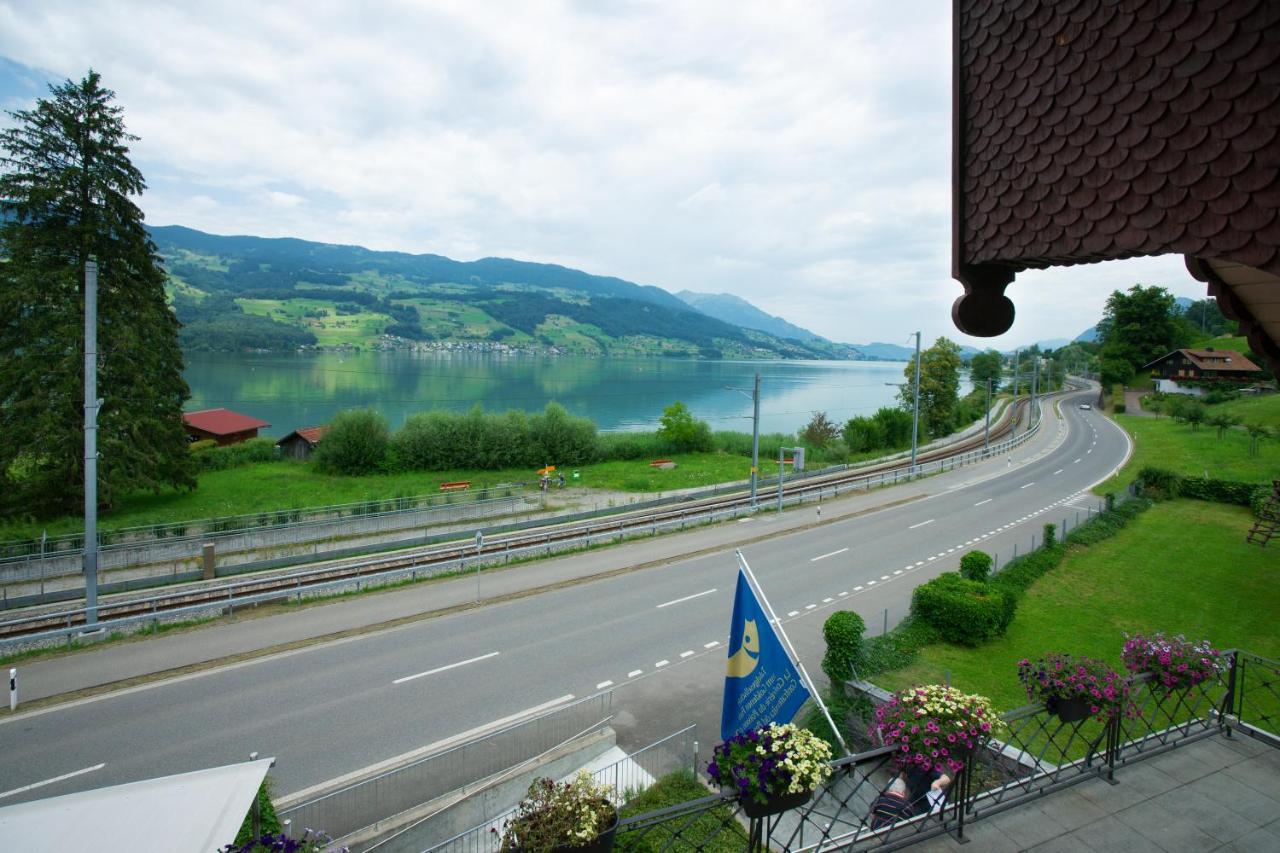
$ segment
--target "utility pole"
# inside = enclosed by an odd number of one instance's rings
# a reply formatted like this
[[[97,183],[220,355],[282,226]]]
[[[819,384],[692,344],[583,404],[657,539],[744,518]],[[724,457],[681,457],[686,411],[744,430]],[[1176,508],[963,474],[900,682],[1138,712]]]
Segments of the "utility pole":
[[[757,497],[759,462],[759,430],[760,408],[760,375],[757,371],[754,377],[754,384],[750,396],[753,402],[753,416],[752,462],[750,480],[750,488],[751,506],[754,512],[757,506]],[[726,390],[732,390],[747,395],[746,389],[725,386]]]
[[[751,488],[751,504],[754,511],[757,505],[757,489],[759,474],[759,431],[760,409],[760,374],[756,372],[754,378],[753,395],[753,430],[752,453]],[[780,481],[783,474],[780,467],[779,474]]]
[[[98,399],[96,390],[97,354],[97,288],[98,266],[95,258],[90,256],[85,263],[84,408],[84,507],[85,525],[83,549],[83,569],[85,578],[86,610],[86,627],[91,628],[97,624],[97,576],[98,554],[97,531],[97,416],[102,401]]]
[[[1019,392],[1019,363],[1020,348],[1015,348],[1015,361],[1013,375],[1014,392],[1011,411],[1012,412],[1011,423],[1011,437],[1016,435],[1017,419],[1017,408]]]
[[[912,443],[910,466],[911,471],[914,475],[916,465],[918,441],[919,407],[920,395],[921,359],[921,334],[918,330],[915,334],[916,339],[915,358],[915,380],[913,414]]]
[[[989,441],[990,419],[992,388],[992,379],[989,377],[986,382],[987,387],[986,417],[984,435],[984,457],[989,451]]]

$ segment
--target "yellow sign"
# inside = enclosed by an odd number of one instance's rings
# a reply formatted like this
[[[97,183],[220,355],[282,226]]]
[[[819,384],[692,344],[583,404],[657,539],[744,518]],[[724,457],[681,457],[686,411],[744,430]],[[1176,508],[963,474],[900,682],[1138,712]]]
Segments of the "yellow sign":
[[[550,473],[556,470],[556,466],[550,465],[540,469],[536,473],[541,475],[545,475]]]

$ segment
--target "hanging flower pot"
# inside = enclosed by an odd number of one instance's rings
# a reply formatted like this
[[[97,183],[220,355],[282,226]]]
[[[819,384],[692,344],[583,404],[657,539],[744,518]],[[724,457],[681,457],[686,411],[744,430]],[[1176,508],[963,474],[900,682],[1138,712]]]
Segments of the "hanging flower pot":
[[[1092,712],[1092,705],[1089,700],[1079,697],[1051,697],[1045,702],[1046,710],[1057,715],[1060,720],[1065,723],[1077,722],[1090,716]]]
[[[812,800],[813,790],[807,790],[796,793],[766,794],[766,802],[762,803],[751,796],[739,796],[739,802],[743,811],[749,818],[756,819],[775,815],[801,806]]]
[[[813,791],[832,775],[830,746],[809,731],[792,725],[770,725],[734,736],[715,748],[713,759],[707,766],[708,776],[726,790],[734,793],[747,816],[754,819],[776,814],[801,806],[812,798]]]

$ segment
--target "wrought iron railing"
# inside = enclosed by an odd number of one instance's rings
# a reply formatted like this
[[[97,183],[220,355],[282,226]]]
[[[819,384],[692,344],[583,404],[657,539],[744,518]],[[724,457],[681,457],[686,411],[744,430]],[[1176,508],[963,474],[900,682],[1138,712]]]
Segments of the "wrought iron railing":
[[[833,776],[806,805],[770,818],[749,821],[732,795],[713,796],[629,818],[620,824],[617,845],[620,850],[685,851],[749,849],[784,851],[852,850],[894,850],[946,833],[962,838],[966,824],[1021,805],[1073,784],[1099,778],[1115,784],[1136,762],[1206,737],[1239,731],[1280,747],[1280,663],[1234,649],[1223,656],[1232,665],[1204,683],[1176,689],[1164,689],[1147,674],[1130,678],[1128,698],[1111,714],[1065,723],[1039,703],[1004,713],[1005,731],[981,744],[935,805],[921,799],[904,817],[881,827],[872,814],[873,806],[899,773],[892,748],[880,747],[832,763]],[[741,840],[737,848],[725,846],[726,833],[738,832]]]

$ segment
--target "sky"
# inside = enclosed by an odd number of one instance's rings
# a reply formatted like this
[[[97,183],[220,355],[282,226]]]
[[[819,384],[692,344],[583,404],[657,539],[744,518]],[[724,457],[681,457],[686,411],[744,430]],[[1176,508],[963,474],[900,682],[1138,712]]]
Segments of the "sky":
[[[91,66],[117,94],[148,189],[138,202],[152,225],[182,225],[214,233],[290,237],[470,260],[490,256],[554,263],[676,291],[730,293],[835,341],[906,343],[911,332],[1002,350],[1040,340],[1074,337],[1099,320],[1108,293],[1141,282],[1198,300],[1206,294],[1176,255],[1021,273],[1008,291],[1019,313],[1011,331],[994,340],[962,336],[950,320],[950,305],[962,289],[950,276],[950,4],[935,0],[616,2],[601,0],[339,2],[94,2],[90,0],[0,0],[0,107],[29,109],[51,82],[82,78]]]

